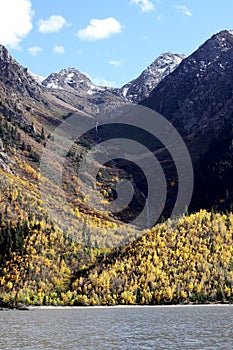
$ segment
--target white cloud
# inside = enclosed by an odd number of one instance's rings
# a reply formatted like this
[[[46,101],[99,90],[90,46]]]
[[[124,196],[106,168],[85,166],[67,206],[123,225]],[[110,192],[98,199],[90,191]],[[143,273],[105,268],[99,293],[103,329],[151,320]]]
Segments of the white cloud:
[[[96,85],[99,86],[112,87],[116,87],[116,82],[107,80],[104,78],[98,77],[94,77],[90,80]]]
[[[8,0],[6,1],[1,1],[0,20],[0,42],[2,45],[6,45],[14,49],[20,49],[20,42],[26,37],[33,27],[32,22],[33,13],[31,1],[29,0]]]
[[[154,10],[155,9],[154,7],[154,3],[153,5],[152,1],[148,0],[131,0],[130,4],[135,4],[139,8],[141,12],[149,12]]]
[[[28,52],[33,56],[37,56],[39,53],[43,51],[43,48],[38,46],[34,46],[29,48],[28,47]]]
[[[38,21],[39,27],[39,32],[44,33],[50,33],[57,32],[64,27],[67,23],[64,17],[63,17],[59,15],[51,15],[49,19],[45,20],[41,19]]]
[[[53,49],[53,53],[60,54],[64,54],[65,52],[65,50],[63,46],[59,45],[55,45]]]
[[[124,60],[112,60],[108,62],[110,63],[108,64],[110,64],[117,68],[117,67],[121,66],[124,62]]]
[[[192,12],[184,5],[179,5],[175,7],[177,8],[176,9],[180,11],[185,15],[188,16],[192,16]]]
[[[91,19],[89,24],[88,24],[86,28],[79,30],[77,33],[78,38],[82,40],[92,41],[104,39],[108,38],[116,34],[118,34],[122,31],[123,27],[122,26],[115,18],[109,17],[110,18],[100,19],[94,19],[96,18]]]

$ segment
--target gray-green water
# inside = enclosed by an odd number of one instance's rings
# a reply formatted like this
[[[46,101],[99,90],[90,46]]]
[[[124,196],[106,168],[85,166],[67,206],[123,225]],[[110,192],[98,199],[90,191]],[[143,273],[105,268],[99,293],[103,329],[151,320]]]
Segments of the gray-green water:
[[[211,306],[177,307],[167,307],[99,308],[89,308],[54,310],[14,311],[0,311],[0,349],[18,349],[22,350],[56,349],[105,350],[109,349],[120,350],[162,349],[181,350],[229,349],[233,349],[233,306]]]

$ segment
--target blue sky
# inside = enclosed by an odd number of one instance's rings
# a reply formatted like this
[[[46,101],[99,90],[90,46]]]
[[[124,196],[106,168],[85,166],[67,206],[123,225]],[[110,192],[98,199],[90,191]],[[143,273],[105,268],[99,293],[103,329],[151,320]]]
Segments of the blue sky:
[[[0,0],[1,5],[0,22],[0,42],[8,47],[12,55],[23,65],[35,73],[47,77],[51,72],[59,71],[63,68],[74,67],[89,75],[95,83],[105,85],[120,86],[136,77],[158,56],[163,52],[169,51],[188,55],[213,34],[223,29],[233,29],[233,0],[109,0]]]

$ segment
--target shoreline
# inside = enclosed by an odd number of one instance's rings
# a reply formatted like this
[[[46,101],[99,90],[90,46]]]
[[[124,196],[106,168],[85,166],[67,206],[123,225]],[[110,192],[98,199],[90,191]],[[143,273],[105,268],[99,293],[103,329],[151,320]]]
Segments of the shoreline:
[[[104,305],[94,306],[42,306],[29,306],[27,307],[31,310],[70,310],[97,309],[123,309],[130,308],[128,309],[141,308],[176,308],[197,307],[221,307],[219,306],[228,307],[230,306],[233,307],[233,304],[223,304],[219,303],[213,304],[215,303],[211,304],[183,304],[163,305],[116,305],[108,306]]]
[[[177,308],[210,307],[233,307],[233,303],[211,303],[195,304],[189,303],[191,304],[175,304],[147,305],[103,305],[87,306],[83,305],[77,306],[67,306],[57,305],[59,306],[51,305],[32,305],[10,306],[2,306],[0,307],[0,311],[10,311],[8,310],[17,311],[23,311],[46,310],[70,310],[99,309],[132,309],[139,308],[137,309],[144,308]]]

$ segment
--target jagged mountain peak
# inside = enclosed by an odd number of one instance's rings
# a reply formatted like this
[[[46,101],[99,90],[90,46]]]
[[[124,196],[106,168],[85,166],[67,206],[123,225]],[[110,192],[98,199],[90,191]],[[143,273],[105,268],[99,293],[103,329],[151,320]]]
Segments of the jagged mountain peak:
[[[205,42],[192,54],[186,59],[182,63],[180,68],[184,70],[184,73],[191,69],[196,73],[194,82],[197,78],[198,81],[206,74],[212,70],[214,72],[219,74],[225,70],[230,64],[233,50],[233,31],[229,30],[223,30],[216,34],[215,34]]]
[[[172,61],[177,59],[180,62],[183,58],[184,60],[185,56],[184,54],[180,54],[174,53],[168,51],[168,52],[161,53],[160,56],[159,56],[152,62],[150,66],[156,64],[160,63],[161,62],[168,61],[172,60]]]
[[[49,75],[43,82],[43,86],[54,89],[64,89],[68,86],[76,90],[78,89],[82,89],[86,90],[90,89],[90,86],[93,85],[89,77],[82,73],[77,69],[68,67],[61,70],[60,72],[56,72]]]
[[[232,59],[233,49],[233,32],[225,30],[214,35],[199,47],[195,52],[185,59],[182,62],[176,70],[165,78],[153,91],[145,102],[146,106],[154,109],[165,116],[177,126],[185,134],[208,134],[213,132],[213,129],[217,133],[223,126],[227,119],[233,115],[232,102],[232,97],[233,85],[232,81],[233,63]],[[226,113],[226,106],[228,106],[228,113]]]
[[[0,46],[0,60],[6,62],[14,61],[14,60],[5,46],[1,45]]]
[[[160,76],[163,80],[163,78],[174,70],[181,62],[185,57],[185,55],[181,54],[174,54],[170,52],[167,52],[163,53],[157,58],[141,73],[140,77],[147,81],[148,84],[148,79],[152,80],[152,78],[154,78],[161,81]],[[150,77],[147,77],[149,73]]]
[[[233,31],[231,30],[223,30],[216,34],[215,34],[200,46],[190,57],[197,54],[197,52],[200,56],[203,52],[206,59],[210,59],[214,60],[219,57],[218,55],[233,49]]]
[[[122,96],[135,103],[137,103],[148,97],[150,93],[159,83],[162,80],[169,74],[181,63],[185,56],[181,54],[174,54],[170,52],[163,53],[150,64],[140,75],[140,76],[122,87],[121,92]]]
[[[11,97],[11,93],[10,88],[17,95],[26,98],[31,98],[35,100],[41,101],[41,97],[42,91],[37,82],[27,69],[18,63],[11,55],[5,46],[0,45],[0,82],[3,86],[7,86],[7,89],[3,89],[8,96],[9,100]]]
[[[158,73],[162,73],[160,74],[162,75],[168,71],[169,74],[177,65],[179,65],[181,62],[185,57],[185,55],[179,54],[174,54],[170,52],[167,52],[163,53],[157,58],[142,72],[140,76],[146,78],[147,78],[146,74],[149,73],[153,76],[156,77],[158,76]]]
[[[64,77],[66,83],[70,84],[73,81],[80,80],[78,81],[84,80],[90,84],[92,84],[92,83],[89,77],[75,68],[67,67],[69,68],[62,69],[59,74],[63,77]]]
[[[226,37],[233,36],[233,30],[223,30],[213,35],[210,39],[217,37]]]
[[[54,96],[62,101],[67,103],[77,109],[91,114],[99,112],[99,105],[104,104],[111,104],[118,103],[123,104],[127,102],[114,90],[116,89],[96,85],[92,83],[91,79],[85,74],[81,72],[75,68],[68,67],[63,69],[59,72],[51,73],[41,84]]]
[[[159,56],[156,60],[151,63],[151,65],[144,70],[139,77],[130,82],[119,89],[117,88],[111,88],[94,85],[89,77],[75,68],[68,67],[63,69],[59,72],[51,73],[42,83],[43,86],[49,89],[66,91],[71,89],[74,90],[80,94],[94,95],[106,91],[104,92],[112,93],[119,97],[132,102],[137,103],[149,96],[150,93],[161,80],[178,66],[185,56],[180,54],[174,54],[170,52],[165,52]]]

